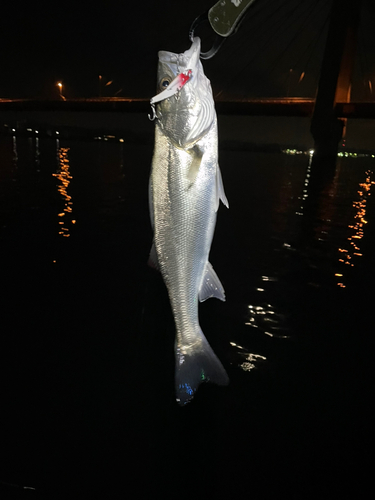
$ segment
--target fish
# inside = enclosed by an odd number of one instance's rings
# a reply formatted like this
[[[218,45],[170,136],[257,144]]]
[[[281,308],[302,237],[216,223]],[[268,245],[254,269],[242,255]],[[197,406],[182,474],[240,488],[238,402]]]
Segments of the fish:
[[[220,201],[229,208],[218,163],[218,136],[217,119],[210,81],[205,75],[200,58],[201,41],[195,36],[189,49],[180,54],[164,51],[158,51],[157,85],[159,93],[151,100],[155,121],[155,140],[149,184],[149,199],[151,223],[154,233],[148,264],[160,271],[167,288],[176,329],[175,344],[175,391],[177,403],[183,406],[191,401],[201,383],[209,382],[224,386],[228,384],[229,378],[222,364],[212,349],[202,331],[199,322],[198,303],[212,297],[225,301],[224,289],[209,260],[209,256]]]

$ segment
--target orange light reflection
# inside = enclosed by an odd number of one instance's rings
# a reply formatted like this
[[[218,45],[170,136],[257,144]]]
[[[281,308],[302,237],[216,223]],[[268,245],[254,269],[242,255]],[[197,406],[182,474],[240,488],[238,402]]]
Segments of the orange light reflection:
[[[348,228],[352,230],[352,234],[347,239],[349,243],[347,248],[338,248],[338,252],[341,254],[338,260],[341,263],[354,267],[354,264],[352,260],[353,257],[360,257],[363,255],[360,251],[359,242],[364,236],[364,227],[367,223],[366,218],[365,220],[367,199],[371,195],[370,191],[372,186],[375,182],[371,180],[372,170],[365,171],[366,178],[365,182],[359,184],[359,188],[357,192],[360,200],[353,201],[352,206],[356,209],[356,213],[354,216],[355,224],[349,224]],[[344,274],[340,273],[335,273],[335,277],[340,277],[340,282],[337,282],[337,285],[342,288],[346,287],[342,279]]]
[[[66,238],[70,237],[70,230],[68,226],[69,221],[69,217],[65,217],[72,213],[72,204],[73,206],[72,197],[68,193],[68,188],[72,178],[70,174],[70,167],[68,155],[69,148],[58,148],[59,172],[51,174],[61,182],[57,186],[58,191],[61,195],[64,201],[64,210],[58,213],[58,217],[63,219],[58,221],[59,229],[59,235]],[[71,219],[70,223],[75,225],[76,221]]]

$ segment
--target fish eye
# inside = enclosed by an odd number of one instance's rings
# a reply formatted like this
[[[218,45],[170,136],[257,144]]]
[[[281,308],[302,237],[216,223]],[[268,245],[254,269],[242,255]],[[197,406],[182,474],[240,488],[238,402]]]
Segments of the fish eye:
[[[162,92],[164,90],[168,87],[171,82],[171,78],[169,77],[163,77],[160,82],[159,87]]]

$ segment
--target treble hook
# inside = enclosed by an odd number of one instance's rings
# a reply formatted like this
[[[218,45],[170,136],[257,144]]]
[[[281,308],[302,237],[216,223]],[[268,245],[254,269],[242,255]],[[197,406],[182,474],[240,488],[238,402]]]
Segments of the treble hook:
[[[152,115],[151,117],[149,113],[148,116],[148,117],[150,121],[154,121],[157,117],[155,106],[156,105],[152,104],[151,103]]]

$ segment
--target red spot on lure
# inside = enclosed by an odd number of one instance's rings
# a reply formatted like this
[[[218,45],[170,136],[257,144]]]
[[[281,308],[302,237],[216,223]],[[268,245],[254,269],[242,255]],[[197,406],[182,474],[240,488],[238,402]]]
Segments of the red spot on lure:
[[[174,95],[181,90],[184,85],[192,78],[192,71],[190,69],[186,71],[177,75],[174,79],[168,86],[165,90],[155,96],[151,98],[150,103],[153,111],[153,115],[148,118],[153,121],[156,117],[155,107],[155,103],[159,102],[170,97]]]
[[[192,71],[190,70],[189,69],[186,73],[188,74],[182,73],[177,76],[178,77],[180,81],[180,88],[177,90],[179,90],[188,82],[192,75]]]

